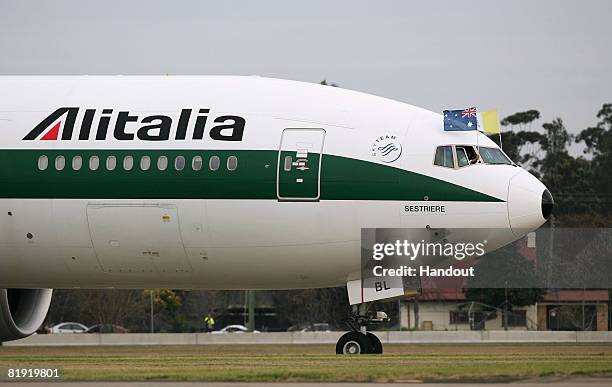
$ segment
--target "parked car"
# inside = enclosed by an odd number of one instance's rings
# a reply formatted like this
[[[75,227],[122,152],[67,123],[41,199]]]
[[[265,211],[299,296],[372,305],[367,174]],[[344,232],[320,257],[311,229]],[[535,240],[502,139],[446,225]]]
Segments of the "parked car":
[[[302,330],[302,332],[331,332],[331,328],[330,324],[326,323],[314,323]]]
[[[311,324],[299,324],[291,326],[286,330],[289,332],[331,332],[332,329],[329,323],[315,323]]]
[[[219,334],[238,333],[242,333],[249,332],[248,328],[243,325],[239,325],[237,324],[235,325],[229,325],[219,330],[217,330],[210,333],[215,334]],[[255,330],[254,329],[253,333],[260,333],[259,331]]]
[[[75,322],[64,322],[56,325],[50,328],[50,333],[55,334],[81,333],[83,333],[88,329],[85,325]]]
[[[125,328],[118,325],[110,324],[99,324],[91,326],[87,329],[85,333],[128,333],[128,329]]]

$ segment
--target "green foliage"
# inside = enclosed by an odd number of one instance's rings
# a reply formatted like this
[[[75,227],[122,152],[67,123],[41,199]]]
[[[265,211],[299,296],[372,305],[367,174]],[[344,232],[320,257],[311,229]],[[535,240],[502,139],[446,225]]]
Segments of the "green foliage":
[[[582,131],[576,138],[576,142],[583,142],[586,146],[585,153],[592,157],[591,163],[591,175],[589,179],[589,183],[594,193],[593,197],[599,213],[611,214],[612,210],[612,103],[608,103],[603,105],[597,116],[600,120],[594,127],[590,127]]]
[[[512,310],[512,306],[522,306],[531,305],[542,300],[544,290],[540,288],[532,288],[533,284],[538,283],[534,268],[533,262],[524,257],[516,251],[506,248],[485,255],[480,258],[474,270],[475,276],[469,277],[466,284],[467,288],[465,294],[467,300],[478,302],[498,308],[503,308],[506,300],[507,291],[508,309]],[[495,278],[500,285],[505,287],[491,289],[483,287],[483,279],[487,285],[490,278]]]
[[[187,328],[187,323],[185,315],[182,310],[183,298],[184,291],[167,289],[155,289],[153,290],[145,290],[143,293],[143,299],[149,300],[152,292],[153,298],[153,305],[155,318],[156,330],[162,332],[166,331],[171,332],[184,332]],[[146,313],[150,313],[150,303],[145,302],[146,309]]]
[[[502,137],[502,147],[504,151],[514,162],[523,167],[527,168],[537,159],[540,148],[540,144],[543,140],[543,135],[537,131],[525,130],[527,126],[531,127],[531,123],[540,118],[540,113],[536,110],[529,110],[522,112],[518,112],[504,118],[501,122],[501,126],[511,126],[511,130],[517,125],[519,130],[516,131],[512,130],[505,132]]]
[[[156,289],[152,290],[144,290],[146,296],[150,296],[151,291],[153,294],[154,305],[156,309],[160,309],[165,311],[169,313],[173,313],[179,309],[182,303],[181,297],[177,295],[175,291],[168,289]]]
[[[529,110],[522,112],[518,112],[509,116],[508,116],[501,121],[501,126],[512,126],[517,125],[522,126],[527,125],[540,118],[540,113],[536,110]]]
[[[524,152],[525,147],[528,146],[534,147],[539,144],[542,140],[543,135],[534,131],[519,131],[515,132],[511,131],[509,132],[505,132],[502,136],[502,147],[505,153],[516,163],[522,166],[527,165],[537,159],[537,155],[532,152]]]
[[[610,156],[612,149],[612,103],[608,103],[603,105],[597,115],[600,120],[595,127],[590,127],[582,131],[576,138],[576,142],[584,141],[586,148],[585,152],[591,152],[595,158],[603,156]]]
[[[560,154],[567,154],[569,145],[571,144],[572,138],[565,127],[561,118],[556,118],[550,123],[546,123],[542,125],[545,131],[544,137],[543,135],[540,143],[543,150],[547,152],[547,156],[554,156]]]
[[[335,87],[340,87],[337,84],[333,83],[328,83],[325,79],[320,82],[321,85],[325,85]]]
[[[349,309],[348,298],[346,288],[342,287],[338,288],[331,288],[281,291],[273,293],[274,303],[291,324],[322,323],[328,323],[335,327],[344,328],[344,323]]]
[[[543,156],[533,162],[534,171],[551,192],[557,204],[555,211],[556,215],[565,214],[572,214],[593,211],[592,201],[582,199],[592,195],[592,175],[589,161],[581,157],[574,157],[569,154],[569,147],[572,142],[572,137],[567,130],[561,118],[557,118],[550,122],[542,125],[544,131],[539,142],[540,146],[543,151]]]
[[[589,214],[593,216],[609,216],[612,210],[612,104],[604,104],[597,116],[601,121],[595,126],[584,130],[574,139],[565,126],[562,118],[556,118],[549,122],[543,124],[541,131],[523,130],[541,116],[537,110],[530,110],[513,114],[502,120],[502,125],[518,126],[522,130],[505,132],[502,136],[503,148],[510,158],[542,180],[553,195],[556,204],[554,214],[562,219],[562,224],[571,223],[571,218],[583,214]],[[572,156],[569,152],[569,147],[574,141],[586,144],[586,153],[593,159]],[[582,224],[601,224],[601,218],[595,222],[589,222]]]

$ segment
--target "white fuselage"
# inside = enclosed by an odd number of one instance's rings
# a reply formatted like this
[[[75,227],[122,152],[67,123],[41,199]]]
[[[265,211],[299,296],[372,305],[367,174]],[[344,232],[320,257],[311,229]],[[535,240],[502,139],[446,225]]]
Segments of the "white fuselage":
[[[496,144],[479,132],[443,132],[441,115],[395,101],[337,88],[255,77],[0,77],[0,196],[0,288],[94,288],[105,287],[130,288],[156,287],[237,289],[258,288],[276,289],[338,286],[359,277],[361,228],[478,228],[493,249],[513,241],[544,223],[540,207],[544,185],[515,165],[477,164],[455,169],[433,164],[438,145],[474,145],[498,148]],[[397,159],[376,152],[376,148],[390,142],[396,146]],[[28,139],[23,139],[48,116],[50,120]],[[444,207],[444,211],[413,209],[422,205]],[[168,168],[159,170],[159,157],[167,158]],[[168,117],[172,124],[166,137],[163,117]],[[117,165],[109,169],[109,156],[115,159]],[[52,113],[63,107],[76,109],[60,111],[55,118]],[[284,170],[286,159],[293,164]],[[157,123],[159,128],[142,128]],[[123,124],[117,124],[123,111]],[[202,169],[196,167],[200,156]]]

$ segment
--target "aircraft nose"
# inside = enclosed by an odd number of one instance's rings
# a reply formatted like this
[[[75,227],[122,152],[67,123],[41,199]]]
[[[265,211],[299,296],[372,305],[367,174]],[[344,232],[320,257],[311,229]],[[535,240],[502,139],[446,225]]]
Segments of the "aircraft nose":
[[[543,217],[547,220],[550,216],[552,212],[554,205],[554,200],[551,194],[548,189],[545,189],[542,195],[541,208]]]
[[[526,170],[522,170],[510,179],[508,190],[508,215],[510,226],[513,232],[517,237],[521,237],[542,225],[551,215],[554,204],[552,196],[545,186],[536,178]]]

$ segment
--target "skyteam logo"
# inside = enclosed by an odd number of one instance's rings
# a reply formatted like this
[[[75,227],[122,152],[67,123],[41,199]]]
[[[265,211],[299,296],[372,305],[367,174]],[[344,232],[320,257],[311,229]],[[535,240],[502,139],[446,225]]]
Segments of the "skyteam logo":
[[[397,160],[401,156],[402,150],[402,146],[400,142],[395,135],[385,135],[377,138],[372,145],[372,156],[385,163],[391,163]]]

